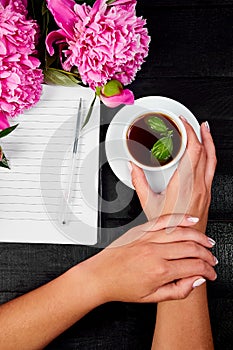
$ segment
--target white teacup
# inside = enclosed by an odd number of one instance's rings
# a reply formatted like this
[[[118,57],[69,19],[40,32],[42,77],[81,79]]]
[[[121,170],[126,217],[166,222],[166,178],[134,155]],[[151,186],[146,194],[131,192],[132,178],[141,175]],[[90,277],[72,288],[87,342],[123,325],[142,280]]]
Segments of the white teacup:
[[[184,125],[178,115],[170,111],[160,108],[156,109],[153,110],[145,111],[145,113],[140,112],[140,114],[132,114],[132,116],[128,118],[127,122],[123,131],[123,145],[125,153],[128,159],[139,167],[142,168],[146,176],[148,182],[154,192],[159,193],[163,191],[167,186],[171,178],[178,166],[179,162],[185,151],[187,143],[187,136],[186,131]],[[181,145],[179,150],[175,158],[168,163],[164,165],[156,166],[148,166],[141,163],[131,155],[127,145],[127,134],[129,127],[133,124],[135,120],[149,112],[153,114],[154,113],[159,113],[163,114],[167,116],[171,119],[178,129],[181,135]]]

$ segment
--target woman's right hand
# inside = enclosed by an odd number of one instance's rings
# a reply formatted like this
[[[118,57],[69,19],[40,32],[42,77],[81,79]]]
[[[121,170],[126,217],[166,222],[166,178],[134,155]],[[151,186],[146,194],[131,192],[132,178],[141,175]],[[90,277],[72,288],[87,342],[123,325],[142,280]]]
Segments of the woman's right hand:
[[[79,268],[86,269],[86,275],[93,279],[96,292],[102,297],[101,303],[112,301],[137,302],[157,302],[175,299],[181,299],[187,297],[192,290],[194,282],[198,280],[197,285],[206,279],[213,280],[217,277],[213,267],[216,265],[216,259],[207,248],[211,248],[213,244],[210,239],[200,232],[190,227],[197,222],[186,215],[173,214],[175,215],[165,215],[157,219],[136,227],[130,230],[108,247],[98,254],[78,265]],[[179,226],[170,228],[172,222],[176,226],[179,222]]]
[[[183,122],[186,129],[188,141],[187,148],[176,171],[165,190],[160,194],[154,193],[151,189],[142,170],[132,163],[132,181],[143,209],[146,215],[149,220],[164,214],[181,213],[185,213],[197,216],[201,219],[196,227],[204,232],[206,228],[207,219],[211,196],[211,188],[216,166],[216,159],[215,148],[211,134],[207,123],[202,123],[200,130],[201,131],[202,143],[200,143],[193,129],[189,123],[183,119]]]

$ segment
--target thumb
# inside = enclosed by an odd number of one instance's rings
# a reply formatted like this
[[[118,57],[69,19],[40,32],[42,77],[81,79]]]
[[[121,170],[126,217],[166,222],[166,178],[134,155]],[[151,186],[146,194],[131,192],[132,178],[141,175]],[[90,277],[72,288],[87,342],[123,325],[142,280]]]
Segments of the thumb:
[[[174,300],[185,299],[192,291],[192,290],[206,282],[206,280],[201,276],[194,276],[182,279],[181,279],[176,282],[173,282],[165,285],[157,289],[156,292],[146,297],[143,301],[146,302],[151,302],[155,303],[170,300]]]
[[[149,201],[150,196],[155,196],[157,195],[153,192],[148,183],[145,175],[142,169],[136,165],[134,163],[130,162],[131,174],[132,183],[136,191],[140,201],[142,208],[145,208],[147,204]]]

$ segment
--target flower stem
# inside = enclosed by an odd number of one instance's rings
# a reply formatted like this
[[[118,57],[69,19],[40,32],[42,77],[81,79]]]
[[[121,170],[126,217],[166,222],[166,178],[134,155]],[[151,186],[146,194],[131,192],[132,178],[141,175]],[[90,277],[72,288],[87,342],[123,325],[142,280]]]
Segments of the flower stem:
[[[93,109],[96,99],[97,95],[95,93],[94,99],[92,101],[87,114],[84,122],[81,129],[83,129],[89,121],[90,118],[92,114]]]

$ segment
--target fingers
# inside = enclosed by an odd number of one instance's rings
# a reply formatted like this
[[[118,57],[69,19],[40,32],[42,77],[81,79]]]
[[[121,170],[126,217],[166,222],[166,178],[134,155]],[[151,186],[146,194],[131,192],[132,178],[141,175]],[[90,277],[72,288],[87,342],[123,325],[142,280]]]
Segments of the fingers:
[[[216,167],[217,162],[215,148],[213,140],[210,132],[209,125],[206,121],[205,123],[202,123],[201,128],[201,134],[203,143],[206,153],[206,167],[205,178],[207,187],[210,189],[213,179]]]
[[[213,254],[207,249],[203,247],[203,246],[192,241],[188,241],[190,242],[184,242],[170,243],[165,245],[161,245],[159,250],[164,258],[168,260],[173,260],[191,258],[197,258],[207,262],[209,265],[214,266],[217,264],[217,260]]]
[[[165,231],[161,231],[157,234],[154,234],[154,232],[148,233],[146,234],[146,238],[151,242],[161,244],[165,243],[185,242],[189,241],[191,242],[195,242],[202,245],[203,246],[208,248],[212,248],[215,244],[215,242],[210,238],[206,236],[206,235],[195,229],[189,228],[183,228],[179,227],[172,232],[168,233]]]
[[[171,227],[182,226],[186,227],[187,226],[191,226],[196,224],[199,220],[199,219],[195,217],[191,217],[190,215],[180,214],[169,214],[167,215],[163,215],[148,222],[142,225],[141,226],[142,231],[146,232],[151,231],[156,231]]]
[[[160,302],[170,300],[174,300],[183,299],[187,297],[192,291],[196,286],[200,286],[201,284],[205,283],[205,279],[201,276],[192,276],[194,277],[190,277],[179,280],[177,282],[173,282],[163,286],[156,290],[156,292],[146,297],[143,301],[150,302]]]
[[[130,162],[131,170],[131,172],[132,182],[136,190],[138,188],[140,191],[140,186],[144,186],[148,187],[148,184],[144,173],[142,169],[132,162]]]
[[[131,162],[131,164],[130,162],[132,168],[131,173],[132,183],[136,191],[143,209],[144,207],[145,209],[147,202],[148,204],[150,196],[155,195],[151,189],[148,183],[145,175],[142,169],[138,167],[138,166]]]
[[[140,239],[142,241],[147,241],[153,243],[163,244],[179,242],[183,242],[192,241],[202,245],[203,246],[208,248],[212,248],[215,244],[214,240],[208,237],[201,232],[195,229],[190,228],[188,227],[194,225],[198,222],[198,218],[192,217],[188,215],[180,214],[174,214],[170,215],[164,215],[151,221],[139,226],[133,228],[128,231],[123,235],[113,242],[108,247],[110,248],[128,244]],[[171,224],[172,228],[168,226]],[[180,225],[177,227],[175,226]]]
[[[178,166],[176,173],[174,175],[174,179],[177,183],[181,183],[189,181],[190,185],[190,192],[192,189],[194,178],[194,174],[196,173],[196,169],[200,161],[201,156],[203,156],[203,146],[199,141],[195,132],[190,124],[186,120],[181,117],[183,123],[185,127],[187,135],[187,146],[184,154]],[[205,165],[201,167],[204,175]],[[172,187],[172,180],[170,183]]]
[[[213,267],[208,263],[200,259],[196,258],[191,258],[187,259],[183,259],[177,260],[167,261],[167,268],[170,274],[171,274],[170,278],[166,277],[168,278],[167,283],[171,281],[196,275],[198,275],[202,276],[207,279],[211,280],[215,280],[217,276],[215,271]]]
[[[190,124],[184,119],[181,117],[183,123],[185,127],[187,135],[187,151],[189,154],[191,162],[195,164],[198,163],[199,159],[202,149],[202,145],[199,141],[197,136],[194,130]]]
[[[199,141],[195,132],[190,124],[182,118],[183,123],[186,129],[188,142],[187,148],[187,152],[191,162],[194,166],[199,163],[200,165],[201,160],[200,158],[204,156],[206,163],[206,173],[205,177],[206,181],[206,185],[211,186],[216,166],[217,161],[216,159],[216,155],[214,143],[211,135],[208,122],[202,123],[201,127],[201,131],[202,145]],[[204,147],[205,152],[202,151]]]

